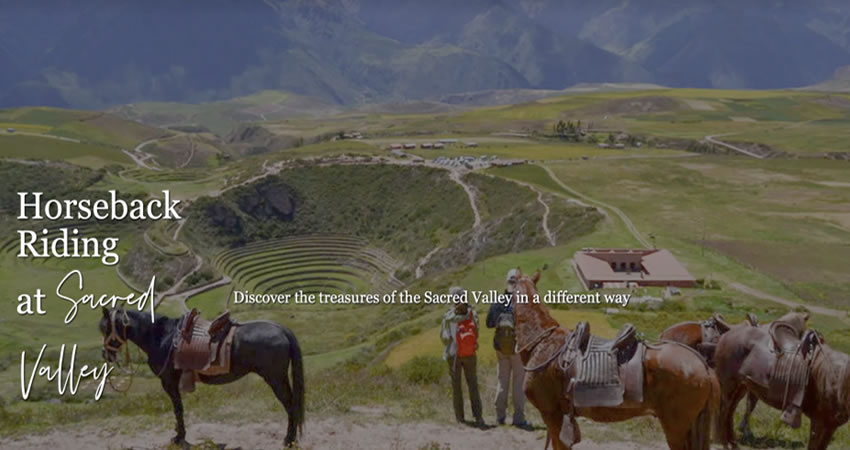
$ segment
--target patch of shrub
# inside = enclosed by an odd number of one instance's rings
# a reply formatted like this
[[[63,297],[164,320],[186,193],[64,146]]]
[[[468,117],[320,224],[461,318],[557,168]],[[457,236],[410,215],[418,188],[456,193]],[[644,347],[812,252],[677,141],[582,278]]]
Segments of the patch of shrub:
[[[401,366],[400,371],[403,377],[409,381],[418,384],[438,384],[446,370],[446,364],[440,357],[419,355],[413,358]]]

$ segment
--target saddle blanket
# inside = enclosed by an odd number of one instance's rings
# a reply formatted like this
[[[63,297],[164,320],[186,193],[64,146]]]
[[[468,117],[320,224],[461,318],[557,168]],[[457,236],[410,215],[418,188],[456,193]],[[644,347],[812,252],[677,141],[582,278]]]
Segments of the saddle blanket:
[[[627,404],[641,403],[643,399],[643,361],[645,353],[645,345],[639,342],[635,348],[616,351],[609,351],[604,349],[606,341],[593,336],[587,352],[577,360],[578,365],[576,375],[571,385],[571,393],[574,406],[578,408],[599,407],[615,407]],[[593,341],[598,340],[603,349],[596,349]],[[623,360],[623,354],[628,358]]]
[[[206,330],[199,331],[199,327],[195,327],[191,341],[187,343],[183,340],[176,345],[174,363],[176,369],[196,371],[200,374],[209,376],[225,374],[230,372],[233,340],[238,326],[232,325],[225,338],[215,342],[211,342],[211,338],[206,334]]]

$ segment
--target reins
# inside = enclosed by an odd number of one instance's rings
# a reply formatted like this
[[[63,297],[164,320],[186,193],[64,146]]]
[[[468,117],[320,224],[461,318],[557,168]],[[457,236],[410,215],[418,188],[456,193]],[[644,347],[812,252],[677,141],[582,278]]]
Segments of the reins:
[[[117,388],[111,377],[107,377],[107,381],[113,390],[120,393],[126,393],[132,385],[135,373],[135,367],[130,356],[127,334],[130,323],[130,319],[126,311],[122,310],[122,315],[121,319],[122,327],[122,332],[120,336],[117,332],[116,319],[118,309],[113,309],[110,314],[110,334],[104,338],[103,347],[106,351],[110,351],[117,354],[123,346],[124,350],[124,364],[119,364],[116,359],[115,365],[124,373],[129,375],[129,381],[124,389]],[[118,342],[117,347],[111,343],[116,341]]]

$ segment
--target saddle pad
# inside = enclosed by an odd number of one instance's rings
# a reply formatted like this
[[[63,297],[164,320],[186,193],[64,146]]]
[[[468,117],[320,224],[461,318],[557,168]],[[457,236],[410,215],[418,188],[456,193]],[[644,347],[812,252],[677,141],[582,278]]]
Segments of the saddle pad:
[[[212,350],[209,336],[199,335],[193,335],[191,342],[187,342],[181,339],[175,350],[174,360],[175,368],[179,370],[201,370],[207,368],[211,360]]]
[[[608,346],[611,341],[594,336],[591,336],[587,351],[579,361],[576,375],[572,384],[572,393],[574,406],[579,408],[584,407],[592,407],[615,406],[622,404],[625,390],[624,386],[620,379],[619,368],[616,352],[609,351]]]
[[[643,402],[643,362],[645,354],[645,345],[639,342],[635,348],[610,351],[608,345],[611,341],[600,338],[594,336],[588,350],[580,360],[575,377],[570,386],[574,407],[578,408],[623,406],[627,404],[635,405]],[[621,362],[618,358],[625,359]]]
[[[198,372],[203,375],[210,376],[221,375],[230,373],[232,354],[232,346],[236,330],[239,327],[234,325],[230,329],[225,339],[218,345],[217,350],[214,354],[213,360],[207,368]]]

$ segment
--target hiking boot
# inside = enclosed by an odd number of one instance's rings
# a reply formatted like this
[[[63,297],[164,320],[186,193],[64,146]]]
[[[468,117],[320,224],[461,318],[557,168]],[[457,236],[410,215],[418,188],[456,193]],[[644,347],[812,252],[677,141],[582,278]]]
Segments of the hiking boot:
[[[513,426],[524,430],[531,430],[532,428],[531,424],[527,421],[523,420],[518,422],[513,423]]]
[[[498,425],[505,425],[506,421],[505,422],[505,418],[498,418],[497,421]]]
[[[484,418],[479,417],[475,419],[474,426],[479,428],[483,428],[485,427],[485,423],[483,419]]]

